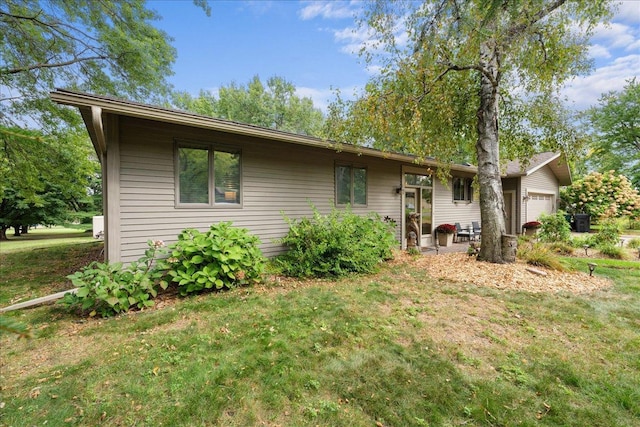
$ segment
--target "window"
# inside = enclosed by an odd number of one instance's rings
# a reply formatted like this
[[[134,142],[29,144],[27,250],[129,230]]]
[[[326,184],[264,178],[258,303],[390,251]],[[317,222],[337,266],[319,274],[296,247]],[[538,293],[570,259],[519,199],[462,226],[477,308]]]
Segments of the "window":
[[[472,187],[473,179],[469,178],[454,177],[452,182],[453,192],[453,201],[467,201],[471,202],[473,199],[473,185]]]
[[[353,205],[367,205],[367,168],[342,165],[338,165],[335,170],[336,174],[336,205],[343,205],[349,204]]]
[[[239,151],[234,151],[202,145],[178,144],[176,151],[177,185],[177,205],[198,205],[202,207],[240,205],[241,196],[240,173],[240,155]]]

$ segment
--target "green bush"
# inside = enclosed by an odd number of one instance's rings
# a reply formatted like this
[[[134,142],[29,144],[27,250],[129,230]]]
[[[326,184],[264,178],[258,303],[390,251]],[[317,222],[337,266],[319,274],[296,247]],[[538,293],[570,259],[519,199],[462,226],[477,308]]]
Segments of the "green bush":
[[[376,270],[381,261],[391,259],[394,251],[398,244],[394,236],[394,226],[382,220],[379,215],[372,213],[366,216],[355,215],[349,208],[343,211],[333,208],[329,215],[321,215],[314,206],[313,217],[294,220],[284,217],[290,228],[286,236],[278,241],[288,247],[288,251],[274,260],[275,266],[284,274],[295,277],[322,277],[341,276],[353,273],[370,273]]]
[[[632,239],[628,241],[627,246],[628,248],[635,249],[640,248],[640,238],[632,238]]]
[[[626,258],[626,253],[622,247],[609,244],[602,245],[598,247],[601,254],[614,259],[621,259],[621,260]]]
[[[536,266],[544,267],[563,272],[564,268],[557,258],[557,255],[550,251],[547,245],[540,243],[529,245],[524,245],[518,248],[517,256],[528,264]]]
[[[541,229],[539,230],[538,237],[541,241],[550,242],[568,242],[571,237],[571,230],[569,222],[565,218],[566,213],[562,211],[558,211],[557,213],[548,215],[541,215],[540,219],[541,225]]]
[[[158,285],[166,290],[168,283],[162,279],[163,275],[162,268],[154,264],[155,259],[164,252],[164,243],[160,241],[148,241],[149,248],[145,252],[145,256],[136,261],[124,269],[122,263],[113,264],[93,262],[81,270],[71,275],[67,276],[78,289],[75,294],[67,293],[60,302],[68,308],[72,310],[88,311],[90,316],[100,315],[105,318],[126,311],[133,307],[141,309],[155,305],[151,298],[156,297]]]
[[[600,247],[609,246],[614,246],[618,244],[621,236],[622,229],[620,221],[613,219],[606,219],[599,222],[599,230],[593,237],[593,242],[596,246]]]
[[[558,242],[554,242],[548,243],[548,247],[552,252],[563,255],[568,256],[572,255],[574,251],[574,249],[568,242],[560,241],[556,241]]]
[[[212,225],[206,233],[193,229],[185,229],[178,237],[178,241],[171,248],[171,256],[165,261],[169,268],[168,273],[178,285],[182,296],[207,289],[216,289],[231,288],[241,285],[259,281],[264,270],[264,258],[259,248],[260,241],[256,236],[250,235],[247,229],[232,227],[231,222],[223,222]]]

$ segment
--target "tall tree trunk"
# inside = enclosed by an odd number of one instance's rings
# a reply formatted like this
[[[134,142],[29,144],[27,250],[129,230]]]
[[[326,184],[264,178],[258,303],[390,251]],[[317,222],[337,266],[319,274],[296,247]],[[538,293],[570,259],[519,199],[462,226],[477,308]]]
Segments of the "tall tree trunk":
[[[20,230],[20,226],[16,225],[17,226],[13,226],[14,230],[14,236],[17,237],[21,236]]]
[[[484,261],[496,263],[503,263],[501,240],[501,236],[506,233],[504,213],[504,199],[500,172],[498,122],[498,90],[500,77],[499,70],[499,55],[493,41],[482,43],[480,55],[480,66],[485,71],[481,74],[480,91],[480,106],[478,110],[478,139],[476,145],[478,164],[478,177],[480,193],[480,204],[482,227],[482,243],[478,259]]]
[[[9,228],[10,227],[2,225],[4,226],[0,226],[0,241],[7,240],[8,240],[7,237],[6,232]]]

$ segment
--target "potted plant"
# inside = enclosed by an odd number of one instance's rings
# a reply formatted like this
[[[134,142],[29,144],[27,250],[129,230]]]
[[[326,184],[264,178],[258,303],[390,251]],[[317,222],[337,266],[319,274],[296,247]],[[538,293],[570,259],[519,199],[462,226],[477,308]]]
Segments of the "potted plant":
[[[535,235],[537,234],[537,230],[541,227],[541,223],[537,221],[530,221],[523,224],[523,231],[525,235]]]
[[[439,245],[442,246],[449,246],[453,244],[453,238],[456,231],[455,225],[449,224],[442,224],[436,227],[436,231]]]

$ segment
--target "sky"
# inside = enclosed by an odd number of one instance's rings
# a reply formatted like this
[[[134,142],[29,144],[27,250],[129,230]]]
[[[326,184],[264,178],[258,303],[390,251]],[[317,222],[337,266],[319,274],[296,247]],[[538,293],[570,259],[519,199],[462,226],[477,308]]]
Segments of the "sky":
[[[148,6],[160,14],[162,19],[154,24],[169,34],[177,51],[177,58],[174,68],[175,75],[168,79],[175,89],[197,95],[201,89],[216,92],[219,87],[233,83],[245,85],[257,74],[264,83],[270,77],[279,76],[294,84],[298,95],[312,98],[315,106],[325,111],[338,89],[346,98],[358,92],[376,72],[375,67],[369,67],[358,54],[359,48],[368,41],[367,33],[357,30],[354,15],[363,5],[358,1],[295,1],[291,0],[231,1],[209,1],[212,11],[210,18],[190,0],[148,0]],[[562,90],[572,109],[581,110],[597,104],[601,95],[610,91],[620,91],[628,80],[640,74],[640,0],[622,0],[609,26],[599,25],[591,41],[590,56],[594,61],[594,69],[590,75],[576,77]]]

